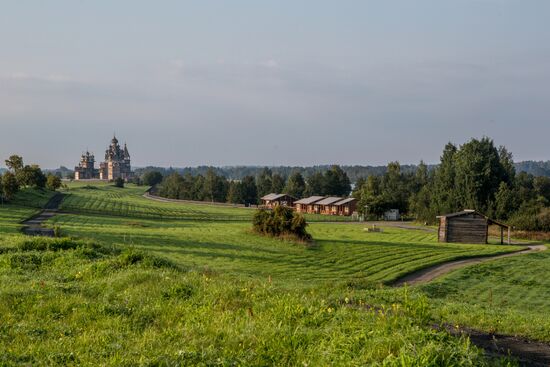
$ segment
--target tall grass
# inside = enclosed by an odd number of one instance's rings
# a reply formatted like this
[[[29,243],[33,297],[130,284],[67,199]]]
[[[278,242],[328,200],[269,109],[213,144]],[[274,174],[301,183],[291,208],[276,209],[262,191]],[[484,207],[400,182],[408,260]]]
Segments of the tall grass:
[[[189,271],[175,264],[140,251],[97,246],[92,243],[72,240],[44,239],[31,241],[14,237],[2,244],[0,260],[0,365],[161,365],[331,366],[374,365],[471,366],[498,365],[501,361],[489,361],[465,339],[457,339],[431,328],[428,300],[419,293],[405,289],[374,289],[362,283],[337,283],[330,287],[312,287],[307,290],[281,287],[267,279],[244,279],[203,271]]]
[[[421,287],[435,302],[435,310],[441,319],[448,322],[471,326],[488,332],[527,336],[534,339],[550,342],[550,272],[550,252],[546,251],[539,253],[535,253],[497,260],[460,270],[430,284]]]

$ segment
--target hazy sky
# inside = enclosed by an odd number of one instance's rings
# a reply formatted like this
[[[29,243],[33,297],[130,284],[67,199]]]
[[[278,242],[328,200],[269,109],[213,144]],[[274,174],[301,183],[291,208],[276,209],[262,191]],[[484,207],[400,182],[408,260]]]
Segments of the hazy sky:
[[[150,1],[0,0],[0,158],[19,152],[26,160],[46,167],[75,166],[82,151],[90,148],[101,159],[114,131],[121,141],[127,141],[134,165],[304,165],[330,163],[353,164],[384,164],[392,159],[405,163],[436,162],[447,140],[462,144],[467,138],[488,135],[511,150],[517,160],[550,158],[550,0],[468,0],[246,1]]]

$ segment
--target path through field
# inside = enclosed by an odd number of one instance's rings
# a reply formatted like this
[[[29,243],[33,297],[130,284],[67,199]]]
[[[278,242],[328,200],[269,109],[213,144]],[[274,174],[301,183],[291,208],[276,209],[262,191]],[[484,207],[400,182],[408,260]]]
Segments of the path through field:
[[[512,336],[487,333],[468,328],[458,328],[447,324],[442,327],[453,336],[468,336],[471,342],[478,347],[483,349],[489,355],[497,357],[506,357],[510,355],[516,358],[520,366],[537,367],[545,367],[550,366],[550,345],[548,344]]]
[[[454,261],[438,265],[412,273],[398,280],[394,284],[394,286],[413,285],[429,282],[454,270],[467,266],[512,256],[530,253],[533,252],[544,251],[548,248],[542,244],[532,245],[527,246],[527,249],[516,252],[494,256],[487,256]]]
[[[60,205],[63,200],[63,194],[57,192],[48,202],[45,206],[43,211],[29,219],[23,222],[23,226],[22,230],[25,234],[33,236],[43,236],[54,237],[54,230],[50,228],[43,227],[43,224],[57,214],[58,209]]]

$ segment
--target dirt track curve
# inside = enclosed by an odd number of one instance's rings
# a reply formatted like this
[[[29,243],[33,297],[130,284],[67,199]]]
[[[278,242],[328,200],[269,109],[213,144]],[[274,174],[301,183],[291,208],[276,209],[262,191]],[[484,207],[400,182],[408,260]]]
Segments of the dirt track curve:
[[[43,236],[54,237],[54,229],[42,227],[44,223],[51,218],[56,215],[59,207],[64,197],[62,193],[56,193],[48,202],[40,213],[21,223],[23,224],[22,232],[27,235],[36,236]]]
[[[468,328],[456,328],[450,325],[444,325],[443,328],[452,335],[457,336],[463,335],[468,337],[473,344],[484,350],[487,355],[495,357],[504,357],[511,356],[515,358],[520,366],[539,367],[550,366],[550,344],[539,342],[508,335],[501,335],[488,333]],[[526,246],[527,249],[517,252],[489,257],[479,257],[455,261],[434,266],[408,275],[394,283],[394,286],[412,285],[426,283],[457,269],[464,267],[498,259],[546,250],[547,248],[544,244]]]
[[[454,261],[433,266],[410,274],[398,280],[394,284],[394,286],[413,285],[429,282],[452,271],[469,265],[473,265],[498,259],[546,250],[547,246],[540,244],[535,245],[528,245],[525,250],[494,256],[487,257],[487,256]]]

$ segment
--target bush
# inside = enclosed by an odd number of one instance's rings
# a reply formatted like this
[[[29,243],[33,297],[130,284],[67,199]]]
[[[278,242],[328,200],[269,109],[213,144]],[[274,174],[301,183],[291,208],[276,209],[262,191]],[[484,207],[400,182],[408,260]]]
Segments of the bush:
[[[12,255],[8,259],[8,264],[11,269],[32,270],[37,269],[41,266],[42,262],[42,257],[38,254],[32,253],[28,254],[24,253],[17,253]]]
[[[61,227],[57,225],[56,224],[53,228],[54,237],[58,238],[61,237],[62,237]]]
[[[126,249],[118,256],[116,262],[119,267],[128,267],[128,266],[141,264],[145,267],[154,268],[174,268],[172,269],[179,268],[168,260],[160,257],[150,255],[144,252],[138,250],[130,249]]]
[[[120,178],[115,179],[114,184],[115,187],[120,188],[124,188],[124,179],[123,179],[119,177]]]
[[[57,176],[50,174],[47,177],[46,186],[49,190],[54,191],[55,191],[61,187],[62,183],[61,178]]]
[[[253,227],[256,232],[266,235],[281,237],[290,236],[298,238],[300,240],[311,240],[311,235],[306,232],[307,223],[304,217],[300,213],[296,213],[291,209],[283,206],[279,206],[272,210],[260,209],[255,214],[253,218]]]
[[[89,242],[67,238],[56,238],[36,237],[25,239],[18,243],[17,247],[21,251],[55,251],[72,250],[80,248],[90,248],[94,249],[100,247],[99,245]]]
[[[527,208],[522,208],[514,215],[510,219],[510,223],[515,229],[529,231],[542,231],[546,232],[550,231],[550,208],[526,207]]]

